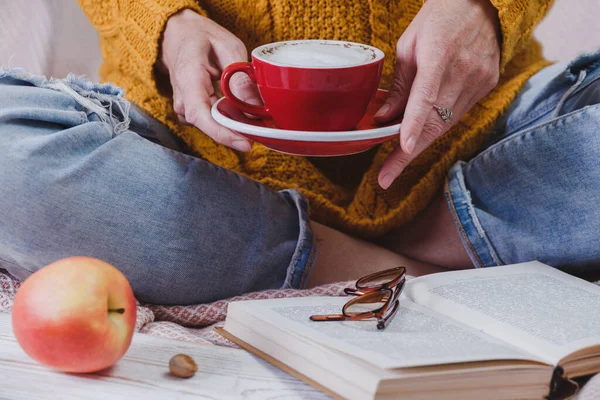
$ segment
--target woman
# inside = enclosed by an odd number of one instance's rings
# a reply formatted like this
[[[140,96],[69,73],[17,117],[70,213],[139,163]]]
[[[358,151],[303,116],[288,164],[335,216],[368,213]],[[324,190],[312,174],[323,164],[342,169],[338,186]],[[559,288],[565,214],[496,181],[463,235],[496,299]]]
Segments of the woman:
[[[210,301],[248,291],[286,286],[297,287],[353,278],[405,262],[414,275],[454,268],[484,267],[537,259],[559,267],[586,268],[600,259],[597,235],[600,217],[594,206],[600,198],[598,187],[599,56],[583,58],[569,66],[548,66],[529,34],[552,1],[468,0],[329,1],[157,0],[79,0],[83,8],[98,29],[105,58],[101,76],[126,90],[127,103],[117,87],[93,85],[81,80],[49,81],[9,71],[0,77],[0,180],[7,189],[0,194],[1,265],[20,279],[55,259],[77,254],[95,256],[112,263],[127,275],[140,301],[168,304],[184,304]],[[216,124],[208,110],[218,96],[213,87],[224,66],[247,59],[247,50],[266,42],[316,37],[370,43],[387,53],[382,85],[391,91],[378,116],[382,122],[405,113],[400,140],[361,155],[325,160],[313,160],[271,152]],[[241,77],[235,83],[235,93],[245,101],[261,102],[255,87]],[[436,105],[453,111],[450,121],[437,111]]]

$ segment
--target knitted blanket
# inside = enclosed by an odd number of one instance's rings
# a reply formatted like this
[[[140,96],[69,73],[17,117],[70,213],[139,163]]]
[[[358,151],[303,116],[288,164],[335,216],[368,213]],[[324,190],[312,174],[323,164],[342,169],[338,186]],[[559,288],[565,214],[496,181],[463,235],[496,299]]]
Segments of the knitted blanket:
[[[343,288],[352,286],[354,282],[338,282],[304,290],[291,289],[268,290],[249,293],[218,301],[212,303],[186,306],[170,306],[138,304],[137,311],[136,332],[194,343],[199,343],[233,347],[238,347],[214,332],[214,327],[223,325],[227,310],[227,305],[232,301],[315,296],[339,296],[344,295]],[[0,312],[11,312],[13,300],[20,283],[8,275],[0,272]],[[590,379],[582,388],[574,400],[600,400],[600,373]]]

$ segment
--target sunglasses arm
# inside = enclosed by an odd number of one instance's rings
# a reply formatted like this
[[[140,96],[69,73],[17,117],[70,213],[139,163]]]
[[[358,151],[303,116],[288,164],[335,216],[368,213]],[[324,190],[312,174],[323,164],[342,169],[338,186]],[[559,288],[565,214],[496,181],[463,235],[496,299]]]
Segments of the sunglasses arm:
[[[359,296],[364,294],[367,293],[367,292],[356,289],[349,288],[345,288],[344,291],[345,294],[350,295]]]
[[[342,321],[347,319],[347,317],[342,314],[333,314],[331,315],[314,315],[310,316],[310,320],[315,321]]]

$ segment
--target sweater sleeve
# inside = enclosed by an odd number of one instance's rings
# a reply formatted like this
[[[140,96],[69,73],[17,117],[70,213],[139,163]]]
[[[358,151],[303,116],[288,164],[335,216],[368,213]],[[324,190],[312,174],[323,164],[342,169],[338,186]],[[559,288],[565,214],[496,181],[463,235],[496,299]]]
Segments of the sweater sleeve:
[[[490,0],[498,12],[501,27],[502,39],[501,72],[512,59],[516,55],[526,48],[530,41],[533,30],[538,22],[545,16],[554,0]]]
[[[78,0],[81,7],[97,30],[99,34],[104,61],[101,73],[104,80],[108,80],[125,87],[142,83],[154,82],[154,67],[160,53],[160,41],[167,21],[171,16],[184,9],[191,9],[206,17],[206,12],[193,0]],[[110,72],[119,70],[128,72],[127,82],[122,82],[123,78],[117,76],[111,77]]]

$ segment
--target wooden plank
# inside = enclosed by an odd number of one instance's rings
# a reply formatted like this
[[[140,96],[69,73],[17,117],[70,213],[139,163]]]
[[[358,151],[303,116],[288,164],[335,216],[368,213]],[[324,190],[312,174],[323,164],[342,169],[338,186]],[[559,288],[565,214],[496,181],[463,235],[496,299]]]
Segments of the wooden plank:
[[[41,399],[75,399],[79,400],[96,399],[196,399],[312,399],[316,400],[329,399],[326,395],[243,350],[207,345],[194,344],[141,334],[135,334],[130,348],[125,356],[112,368],[95,374],[67,374],[54,371],[35,362],[22,351],[13,335],[10,320],[10,314],[0,313],[0,375],[2,379],[0,386],[0,399],[20,400]],[[168,361],[175,353],[185,353],[194,358],[199,368],[195,376],[189,379],[183,379],[172,376],[168,373]]]

